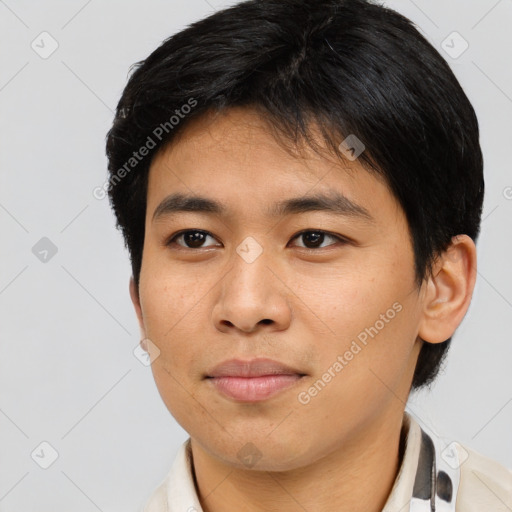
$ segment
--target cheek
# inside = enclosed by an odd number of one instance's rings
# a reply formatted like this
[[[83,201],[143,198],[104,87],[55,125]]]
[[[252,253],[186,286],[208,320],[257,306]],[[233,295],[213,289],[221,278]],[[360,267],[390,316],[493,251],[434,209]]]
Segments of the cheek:
[[[340,348],[348,340],[374,325],[380,319],[380,315],[389,310],[388,317],[394,318],[396,312],[393,308],[393,304],[397,302],[403,303],[403,299],[410,290],[406,284],[407,278],[398,278],[390,273],[390,268],[374,268],[368,263],[357,268],[343,269],[337,272],[336,268],[327,275],[310,274],[308,279],[289,286],[297,291],[297,295],[305,305],[304,310],[309,309],[308,315],[301,313],[302,321],[306,322],[306,316],[311,319],[310,325],[317,325],[325,332],[326,340],[331,344],[337,340],[341,340]],[[299,311],[303,310],[302,304],[298,303]]]
[[[182,283],[169,276],[160,278],[157,274],[152,274],[151,279],[141,280],[141,298],[147,337],[161,349],[159,355],[153,362],[151,367],[156,386],[162,399],[172,416],[183,426],[188,426],[199,419],[204,412],[200,407],[196,407],[196,402],[193,398],[195,391],[191,384],[197,380],[194,370],[198,352],[205,343],[199,332],[204,323],[204,319],[199,318],[201,305],[197,287],[184,287]]]
[[[159,385],[175,387],[188,369],[192,368],[194,357],[194,348],[201,338],[193,329],[199,329],[205,322],[199,318],[201,309],[201,298],[204,293],[196,281],[189,282],[186,287],[184,282],[168,272],[163,272],[162,267],[154,266],[155,272],[148,268],[141,274],[140,295],[146,335],[160,350],[159,356],[152,365],[155,379]],[[177,377],[176,381],[171,377]]]
[[[322,354],[315,375],[309,379],[306,385],[298,390],[297,400],[301,405],[298,411],[304,413],[298,417],[312,428],[325,433],[325,442],[333,441],[326,429],[327,424],[330,432],[334,430],[342,438],[360,430],[371,424],[389,408],[400,408],[407,399],[408,390],[405,384],[410,380],[414,360],[411,356],[414,344],[414,333],[407,318],[407,310],[404,306],[388,323],[383,325],[373,321],[366,330],[355,326],[353,336],[343,335],[334,343],[319,340],[318,352]]]
[[[147,332],[155,337],[163,340],[172,339],[174,331],[182,329],[186,326],[195,325],[191,320],[200,305],[201,301],[205,294],[207,284],[196,271],[185,271],[182,266],[174,264],[166,259],[163,255],[154,255],[148,250],[141,273],[140,286],[141,305]]]
[[[315,340],[320,357],[317,377],[329,371],[337,375],[328,386],[346,396],[347,389],[366,397],[380,397],[382,392],[386,392],[386,383],[392,388],[396,387],[414,362],[411,355],[416,338],[419,315],[417,296],[414,292],[413,273],[400,275],[390,266],[385,268],[382,264],[374,267],[379,272],[371,272],[372,265],[365,265],[366,270],[324,280],[319,288],[302,291],[308,298],[310,310],[318,313],[322,322],[317,322],[325,331],[325,335]],[[323,380],[330,380],[327,374]]]

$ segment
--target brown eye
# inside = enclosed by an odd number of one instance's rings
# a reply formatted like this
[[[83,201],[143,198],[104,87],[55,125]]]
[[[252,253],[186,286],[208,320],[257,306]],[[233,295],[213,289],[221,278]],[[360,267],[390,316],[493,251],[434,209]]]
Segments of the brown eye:
[[[312,249],[323,248],[334,244],[332,243],[322,247],[322,245],[326,239],[330,239],[341,242],[345,242],[342,238],[328,233],[324,231],[318,230],[311,230],[307,231],[304,231],[295,236],[293,240],[297,239],[301,239],[304,245],[298,245],[303,248]]]
[[[204,244],[208,237],[214,238],[211,234],[206,231],[200,230],[187,230],[176,234],[167,242],[167,245],[171,245],[175,243],[180,246],[185,248],[194,249],[205,247]],[[182,240],[182,243],[178,242],[178,240]]]

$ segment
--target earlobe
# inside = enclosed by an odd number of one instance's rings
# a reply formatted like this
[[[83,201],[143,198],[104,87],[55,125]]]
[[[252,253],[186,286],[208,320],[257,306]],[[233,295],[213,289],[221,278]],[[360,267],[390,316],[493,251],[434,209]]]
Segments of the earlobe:
[[[131,300],[133,304],[137,317],[139,324],[141,335],[141,339],[146,338],[146,334],[145,329],[143,317],[142,310],[140,302],[140,297],[133,276],[130,279],[129,288]]]
[[[476,248],[472,239],[466,235],[459,235],[452,238],[452,243],[439,257],[434,266],[432,274],[427,283],[423,306],[422,317],[418,334],[424,341],[432,343],[442,343],[451,337],[463,319],[469,307],[476,279]]]

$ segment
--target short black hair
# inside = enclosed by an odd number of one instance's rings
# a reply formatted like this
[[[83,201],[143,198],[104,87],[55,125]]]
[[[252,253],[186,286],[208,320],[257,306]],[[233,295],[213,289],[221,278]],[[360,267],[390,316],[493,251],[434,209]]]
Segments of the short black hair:
[[[296,145],[304,141],[317,150],[311,128],[320,126],[324,147],[341,158],[340,141],[353,134],[367,147],[358,160],[366,170],[383,177],[406,214],[415,258],[415,269],[418,285],[431,274],[433,262],[448,246],[455,235],[466,234],[476,241],[479,232],[484,192],[483,161],[479,140],[479,128],[474,109],[446,61],[407,18],[392,10],[368,0],[246,0],[194,23],[167,39],[144,60],[135,64],[119,103],[106,143],[109,173],[108,195],[130,254],[134,280],[138,289],[143,250],[148,173],[152,159],[159,149],[176,138],[190,120],[211,112],[222,112],[232,107],[256,108],[274,130]],[[423,342],[412,383],[413,390],[430,384],[438,373],[451,342],[450,338],[439,344]],[[144,147],[145,157],[133,153]]]

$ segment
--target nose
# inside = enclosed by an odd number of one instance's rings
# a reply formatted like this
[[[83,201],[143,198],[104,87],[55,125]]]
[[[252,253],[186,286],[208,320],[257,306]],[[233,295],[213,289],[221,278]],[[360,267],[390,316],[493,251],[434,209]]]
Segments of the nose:
[[[249,262],[237,254],[233,258],[233,266],[220,282],[218,292],[212,313],[212,319],[216,328],[222,332],[238,330],[248,334],[260,329],[275,331],[285,330],[289,326],[291,319],[290,295],[278,272],[264,251],[256,260]]]

